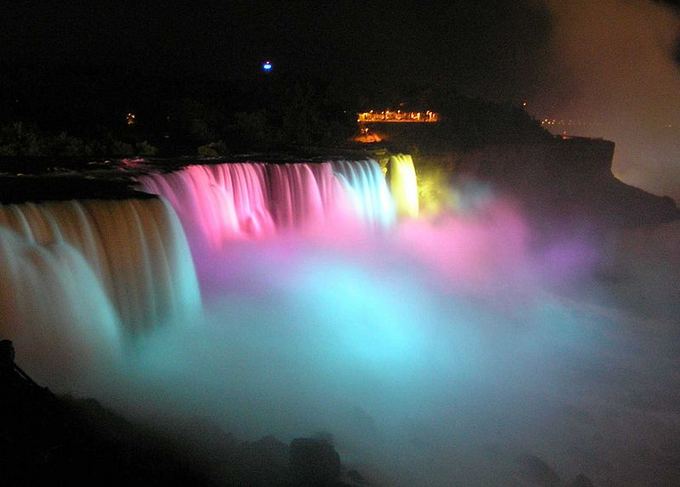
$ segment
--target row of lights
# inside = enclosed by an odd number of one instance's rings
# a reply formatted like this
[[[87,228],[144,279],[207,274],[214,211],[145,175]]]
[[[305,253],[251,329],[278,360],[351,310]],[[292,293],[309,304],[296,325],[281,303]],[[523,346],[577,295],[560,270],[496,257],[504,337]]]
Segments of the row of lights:
[[[590,123],[577,120],[561,120],[555,119],[545,118],[540,121],[542,126],[596,126],[601,124],[597,122],[592,122]]]
[[[388,109],[380,112],[376,112],[373,110],[366,112],[359,113],[357,120],[359,123],[372,122],[395,122],[418,123],[431,123],[438,122],[440,118],[438,113],[428,110],[424,112],[404,112],[400,110],[393,111]]]

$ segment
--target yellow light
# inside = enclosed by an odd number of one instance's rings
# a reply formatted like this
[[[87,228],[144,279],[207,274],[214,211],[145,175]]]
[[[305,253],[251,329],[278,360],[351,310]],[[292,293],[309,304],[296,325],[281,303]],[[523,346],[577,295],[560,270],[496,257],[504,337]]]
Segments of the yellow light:
[[[421,123],[435,123],[439,121],[439,115],[436,113],[429,110],[425,112],[402,112],[401,110],[393,111],[387,108],[386,110],[379,112],[370,111],[357,114],[357,121],[362,122],[374,122],[381,123],[385,122],[396,123],[412,123],[416,122]]]
[[[391,192],[396,205],[397,215],[402,216],[416,218],[419,213],[418,186],[414,164],[410,155],[400,154],[390,156],[388,164],[388,180]]]

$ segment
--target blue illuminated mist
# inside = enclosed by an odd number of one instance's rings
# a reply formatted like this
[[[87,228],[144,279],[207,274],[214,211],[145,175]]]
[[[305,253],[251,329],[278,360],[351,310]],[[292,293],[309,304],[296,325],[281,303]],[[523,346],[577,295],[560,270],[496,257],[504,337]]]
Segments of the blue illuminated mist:
[[[365,198],[347,207],[375,224],[360,226],[343,218],[326,219],[358,182],[372,180],[380,195],[385,185],[374,163],[360,162],[356,177],[337,187],[330,164],[311,169],[278,166],[274,172],[280,188],[277,218],[257,210],[258,219],[213,213],[239,194],[240,208],[268,209],[258,198],[273,194],[251,183],[248,195],[222,190],[227,171],[190,169],[186,178],[166,174],[151,179],[157,186],[174,188],[167,200],[185,211],[177,217],[157,198],[133,203],[89,203],[89,211],[74,203],[6,208],[8,222],[25,213],[24,237],[3,230],[0,263],[11,278],[0,282],[0,310],[18,313],[9,323],[29,323],[16,343],[37,344],[35,355],[19,345],[19,363],[38,380],[58,390],[92,396],[134,418],[200,417],[245,440],[273,434],[284,441],[321,432],[332,435],[343,464],[357,469],[377,485],[547,485],[558,476],[566,482],[582,472],[599,485],[677,485],[680,459],[680,376],[677,372],[680,271],[680,227],[677,223],[617,232],[595,243],[574,235],[536,242],[531,228],[513,205],[477,188],[457,195],[458,209],[449,209],[429,219],[375,220],[383,199]],[[267,182],[265,167],[250,165],[250,181]],[[297,230],[285,231],[270,226],[281,219]],[[49,235],[39,223],[52,220],[51,230],[70,229]],[[48,296],[65,309],[51,315]],[[89,224],[64,224],[88,214]],[[301,205],[301,194],[315,206]],[[114,272],[102,273],[110,261]],[[190,313],[202,302],[201,313]]]
[[[523,460],[533,454],[548,463],[565,481],[582,472],[602,484],[639,485],[651,478],[675,478],[674,470],[664,462],[679,427],[674,338],[662,305],[656,318],[641,319],[634,309],[622,310],[610,290],[588,277],[589,268],[560,279],[558,259],[566,259],[574,266],[592,265],[592,259],[578,259],[558,245],[547,251],[529,252],[522,240],[512,241],[518,217],[503,210],[500,223],[488,215],[401,224],[391,235],[358,237],[352,243],[293,237],[255,243],[234,243],[213,260],[212,275],[201,276],[210,286],[202,321],[167,328],[148,338],[125,366],[121,389],[109,400],[137,413],[156,409],[209,418],[240,437],[253,439],[271,433],[285,440],[322,431],[332,434],[343,461],[382,485],[520,485],[532,478]],[[403,237],[415,229],[455,255],[436,269],[432,266],[433,243]],[[566,285],[568,295],[549,292],[547,281]],[[636,276],[627,284],[637,288]]]

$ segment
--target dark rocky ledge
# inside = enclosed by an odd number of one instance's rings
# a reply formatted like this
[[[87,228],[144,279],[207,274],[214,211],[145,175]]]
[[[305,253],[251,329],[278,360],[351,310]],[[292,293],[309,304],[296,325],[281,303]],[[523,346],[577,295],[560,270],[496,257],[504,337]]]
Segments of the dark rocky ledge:
[[[0,467],[3,485],[129,485],[166,486],[175,485],[210,486],[223,485],[288,487],[303,486],[349,487],[369,484],[358,472],[344,468],[328,436],[295,439],[288,445],[270,436],[251,442],[238,441],[215,425],[198,419],[167,420],[165,424],[144,423],[130,420],[112,411],[93,399],[79,399],[69,396],[59,396],[35,383],[14,361],[14,352],[11,342],[3,339],[0,343]]]
[[[81,199],[102,199],[111,200],[135,198],[140,199],[156,198],[155,196],[132,189],[134,182],[126,178],[90,178],[77,175],[59,175],[47,176],[23,175],[21,176],[0,176],[0,204],[14,204],[28,202]]]

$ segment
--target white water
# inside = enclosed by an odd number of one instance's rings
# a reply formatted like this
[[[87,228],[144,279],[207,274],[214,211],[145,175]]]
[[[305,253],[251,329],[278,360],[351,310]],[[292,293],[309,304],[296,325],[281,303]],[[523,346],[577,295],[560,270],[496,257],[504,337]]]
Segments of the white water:
[[[667,228],[661,241],[632,239],[608,265],[619,273],[617,286],[624,289],[630,310],[622,313],[610,287],[600,285],[587,275],[592,264],[587,243],[561,241],[543,253],[528,249],[530,230],[512,207],[488,198],[465,214],[445,213],[435,221],[406,221],[383,233],[324,223],[325,233],[287,232],[266,238],[220,238],[218,248],[200,255],[199,279],[204,293],[204,316],[187,326],[156,326],[124,351],[125,363],[101,361],[92,336],[105,344],[121,329],[115,318],[117,303],[91,263],[86,244],[65,244],[66,238],[35,239],[2,233],[3,268],[19,281],[3,287],[2,310],[15,310],[16,290],[28,293],[20,301],[30,304],[17,315],[31,327],[17,332],[40,345],[37,357],[50,357],[43,378],[66,367],[73,388],[127,411],[146,415],[178,413],[206,417],[245,439],[273,433],[284,440],[325,430],[333,435],[344,462],[386,485],[530,485],[517,458],[535,454],[552,466],[565,481],[583,471],[599,485],[673,485],[677,480],[679,420],[676,330],[657,319],[641,319],[638,295],[657,296],[655,317],[668,317],[678,273],[665,267],[677,262],[678,228]],[[224,193],[207,178],[189,191],[175,183],[172,189],[192,244],[212,235],[212,225],[189,226],[205,212],[219,217],[221,198],[193,207],[184,202]],[[95,255],[112,259],[125,252],[127,217],[104,218],[110,213],[131,211],[114,201],[105,213],[97,202],[93,230],[104,225],[112,246]],[[97,385],[85,389],[74,382],[88,363],[73,346],[51,350],[52,341],[72,342],[71,335],[90,352]],[[50,309],[58,303],[71,310],[102,301],[102,305],[59,318],[43,343],[39,323],[51,326]],[[24,235],[44,235],[42,211],[25,207],[21,211],[34,229]],[[18,347],[20,361],[32,374],[41,361],[31,356],[31,347]],[[559,297],[548,291],[548,284],[557,282],[578,298]],[[73,213],[65,203],[45,205],[50,216]],[[303,207],[286,215],[303,215],[306,222],[323,215]],[[144,218],[152,222],[164,206],[156,200]],[[308,172],[298,168],[300,186],[313,186]],[[335,179],[352,183],[343,168],[334,167]],[[127,260],[141,255],[139,240]],[[301,201],[325,202],[312,194]],[[153,177],[175,181],[178,174]],[[131,284],[145,296],[144,285]],[[145,279],[127,272],[127,279]]]
[[[168,205],[157,199],[129,200],[117,201],[73,201],[17,204],[0,206],[0,228],[4,228],[3,239],[20,240],[36,249],[50,249],[57,246],[79,256],[81,262],[87,265],[90,277],[96,278],[97,286],[93,286],[88,282],[78,284],[84,289],[92,287],[95,294],[100,288],[110,303],[110,307],[124,328],[123,334],[132,334],[150,328],[171,318],[190,316],[198,311],[200,300],[196,278],[184,234],[174,213]],[[42,288],[38,279],[25,284],[22,262],[13,262],[15,251],[7,251],[1,275],[13,277],[9,280],[5,279],[2,286],[10,291],[15,288],[30,288],[32,293],[51,301],[51,287]],[[76,280],[82,275],[77,273],[63,275],[63,270],[51,269],[56,260],[43,259],[38,267],[43,274],[62,274],[61,279]],[[15,314],[20,322],[33,323],[38,319],[20,300],[3,308],[11,310],[14,306],[24,310],[25,315]],[[52,301],[55,307],[69,307],[71,302]],[[86,292],[79,297],[84,301],[91,300]]]

